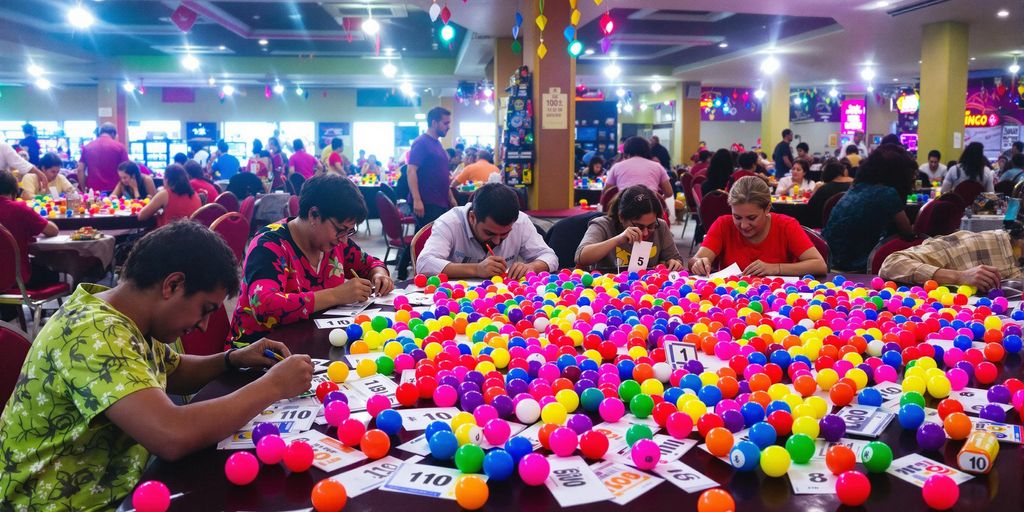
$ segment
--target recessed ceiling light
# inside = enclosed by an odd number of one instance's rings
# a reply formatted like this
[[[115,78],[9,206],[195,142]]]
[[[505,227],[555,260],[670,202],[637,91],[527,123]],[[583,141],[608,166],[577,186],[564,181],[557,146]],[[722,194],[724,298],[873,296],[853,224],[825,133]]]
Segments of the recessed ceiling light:
[[[46,78],[41,77],[36,80],[35,84],[38,89],[42,90],[48,90],[52,88],[52,83]]]
[[[216,84],[216,79],[212,76],[208,78],[208,85],[213,86]]]
[[[276,94],[280,95],[284,94],[285,90],[284,86],[278,82],[273,86],[273,92]]]
[[[718,44],[719,49],[720,48],[726,48],[729,46],[727,42],[722,42]]]
[[[415,91],[411,83],[406,81],[401,83],[399,88],[401,93],[407,96],[411,96],[415,95]]]
[[[874,92],[875,88],[871,85],[868,85],[867,88],[867,92]]]
[[[760,69],[764,74],[769,75],[773,74],[781,68],[781,64],[778,59],[773,56],[769,55],[761,64]]]
[[[1002,9],[997,12],[997,16],[1001,18],[1005,18],[1009,16],[1010,12],[1006,9]]]
[[[398,71],[397,67],[389,61],[382,68],[382,73],[388,78],[394,78]]]
[[[302,18],[301,14],[295,13],[291,14],[288,17],[294,20],[299,20]]]
[[[91,12],[80,5],[76,5],[67,11],[67,19],[70,24],[76,28],[82,29],[86,29],[93,25],[96,20]]]
[[[897,82],[900,80],[897,78],[893,78],[892,80],[893,82]]]
[[[218,45],[218,50],[223,51],[224,51],[228,48],[224,45],[220,45],[219,47]]]
[[[122,85],[123,90],[128,93],[133,93],[136,89],[136,88],[135,84],[128,80],[126,80]]]
[[[269,41],[266,39],[259,39],[258,44],[262,46],[265,46],[269,44]]]
[[[295,91],[296,95],[300,96],[304,95],[305,91],[304,90],[301,86],[296,86],[296,87]]]
[[[44,69],[38,65],[33,63],[28,66],[27,71],[31,76],[35,77],[39,77],[45,73]]]
[[[655,93],[656,93],[662,90],[662,85],[658,82],[654,82],[650,87],[651,91]]]
[[[970,57],[970,61],[974,61],[977,59],[974,57]]]
[[[593,49],[589,48],[584,51],[585,56],[586,55],[592,55],[596,52]]]
[[[872,68],[865,68],[861,70],[860,75],[862,79],[868,82],[872,81],[876,76],[876,71]]]
[[[616,63],[612,62],[606,66],[603,70],[604,75],[608,78],[612,80],[618,78],[622,71],[620,67]]]
[[[194,71],[200,67],[200,62],[198,58],[191,54],[186,54],[181,60],[181,64],[186,70],[190,71]]]
[[[878,0],[880,1],[876,2],[876,6],[879,8],[883,8],[888,7],[891,3],[890,1],[886,0]]]
[[[374,36],[379,32],[380,28],[380,24],[376,20],[372,18],[368,18],[363,22],[361,27],[364,32],[368,35]]]

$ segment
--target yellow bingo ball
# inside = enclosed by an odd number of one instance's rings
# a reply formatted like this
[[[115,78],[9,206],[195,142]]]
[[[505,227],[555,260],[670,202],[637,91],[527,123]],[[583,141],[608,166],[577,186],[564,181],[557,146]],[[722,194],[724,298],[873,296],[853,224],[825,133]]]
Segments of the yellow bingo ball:
[[[819,396],[813,395],[805,398],[805,403],[814,409],[814,417],[818,419],[822,418],[832,409],[826,400]]]
[[[546,404],[542,409],[541,414],[541,418],[544,423],[551,424],[563,425],[567,418],[567,411],[565,406],[557,402]]]
[[[939,376],[932,376],[927,382],[927,390],[930,395],[936,398],[945,398],[950,394],[951,388],[951,383],[948,378],[943,375]]]
[[[476,420],[474,416],[470,413],[464,411],[456,414],[451,420],[450,425],[453,431],[457,430],[460,427],[467,424],[476,425]]]
[[[785,448],[776,445],[772,445],[763,450],[760,457],[760,467],[767,476],[776,478],[785,475],[790,466],[791,460],[790,454]]]
[[[557,401],[557,403],[562,405],[566,412],[574,412],[578,407],[580,402],[580,398],[574,390],[570,389],[562,389],[556,393],[555,397]]]
[[[824,368],[816,375],[816,381],[821,389],[827,391],[838,381],[839,377],[837,372],[830,368]]]
[[[707,408],[705,404],[699,400],[690,400],[682,406],[682,411],[690,416],[694,424],[707,412]]]
[[[1001,319],[997,316],[989,316],[985,318],[984,323],[986,330],[990,330],[994,329],[997,330],[1001,330],[1003,323]]]
[[[377,367],[376,362],[372,359],[367,358],[362,360],[358,363],[356,368],[356,372],[360,377],[364,378],[373,375],[377,372]]]
[[[664,392],[664,384],[655,378],[649,378],[644,380],[641,386],[641,393],[652,396],[661,396]]]
[[[863,389],[868,383],[868,376],[865,371],[860,368],[853,368],[846,372],[845,377],[849,378],[854,381],[856,385],[858,390]]]
[[[328,377],[332,382],[339,383],[343,383],[348,377],[350,370],[348,366],[344,362],[338,361],[334,361],[328,366],[327,373]]]
[[[808,417],[815,418],[817,410],[811,405],[807,403],[801,403],[793,408],[793,418],[802,417]]]
[[[496,371],[496,366],[492,362],[486,361],[481,361],[476,365],[475,370],[486,375],[492,371]]]
[[[913,391],[924,395],[926,388],[926,383],[922,376],[913,375],[905,377],[901,387],[904,393]]]
[[[818,420],[809,416],[802,416],[794,419],[792,427],[792,432],[795,434],[805,434],[813,439],[817,438],[820,432],[820,428]]]
[[[479,445],[483,439],[483,430],[478,425],[471,423],[464,423],[454,430],[459,446],[468,444]]]
[[[720,377],[716,373],[709,371],[703,371],[699,376],[703,385],[707,386],[712,385],[716,385]]]
[[[770,386],[767,391],[772,400],[775,401],[782,400],[785,396],[791,392],[789,388],[785,384],[779,383],[775,383]]]

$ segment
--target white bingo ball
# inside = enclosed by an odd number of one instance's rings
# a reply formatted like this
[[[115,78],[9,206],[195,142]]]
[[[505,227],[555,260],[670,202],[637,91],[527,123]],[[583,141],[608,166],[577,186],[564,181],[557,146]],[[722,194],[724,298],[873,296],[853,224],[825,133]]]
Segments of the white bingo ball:
[[[331,330],[328,337],[331,344],[336,347],[344,347],[348,340],[347,332],[343,329],[337,328]]]
[[[540,417],[541,409],[539,404],[536,400],[530,399],[524,399],[517,404],[515,408],[515,413],[518,420],[522,423],[529,425],[531,425],[537,421]]]

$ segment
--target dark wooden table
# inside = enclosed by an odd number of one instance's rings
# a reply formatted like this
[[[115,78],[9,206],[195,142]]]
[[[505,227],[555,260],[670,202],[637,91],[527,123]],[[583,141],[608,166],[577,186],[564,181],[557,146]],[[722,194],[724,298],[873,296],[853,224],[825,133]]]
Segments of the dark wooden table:
[[[596,206],[600,201],[602,191],[601,189],[579,188],[578,187],[574,189],[574,204],[578,204],[584,199],[588,201],[589,205]]]
[[[144,474],[141,481],[160,480],[168,486],[172,494],[185,493],[171,501],[171,511],[265,510],[276,511],[310,508],[310,493],[314,484],[330,475],[315,468],[305,473],[290,474],[282,465],[262,466],[257,480],[248,486],[238,487],[228,482],[222,469],[231,451],[219,451],[211,447],[176,462],[156,461]],[[909,512],[928,510],[921,496],[921,489],[887,474],[869,475],[872,487],[870,500],[861,508],[842,507],[835,495],[794,495],[788,478],[768,478],[759,469],[748,473],[737,472],[729,465],[695,447],[682,457],[683,462],[718,482],[733,495],[740,511],[850,511],[855,510]],[[1003,443],[991,474],[977,476],[960,487],[960,498],[953,510],[1001,512],[1021,509],[1024,498],[1022,474],[1024,470],[1024,450],[1018,445]],[[517,511],[551,511],[561,508],[545,486],[528,487],[514,475],[510,480],[489,483],[490,497],[484,510]],[[403,512],[426,510],[459,511],[460,507],[453,501],[375,490],[348,500],[345,510]],[[625,508],[608,501],[586,505],[587,511],[657,510],[694,511],[699,493],[687,494],[669,482],[664,482],[632,502]],[[310,354],[314,358],[342,359],[343,351],[330,345],[327,339],[328,330],[317,330],[311,320],[277,329],[271,337],[286,343],[293,352]],[[223,396],[243,386],[257,376],[254,371],[223,375],[194,397],[198,401]],[[892,447],[895,458],[920,451],[913,431],[904,431],[895,419],[879,439]],[[942,452],[926,452],[922,454],[953,467],[962,442],[948,441]],[[1010,376],[1022,376],[1022,363],[1019,355],[1013,355],[1000,365],[1000,382]],[[407,459],[413,455],[393,448],[419,435],[403,431],[392,442],[391,456]],[[426,457],[421,463],[449,467],[455,464]],[[862,274],[844,274],[851,280],[864,283],[872,277]],[[335,471],[332,475],[359,467],[364,462]],[[1010,412],[1008,422],[1020,422],[1015,412]],[[334,435],[334,430],[318,425],[316,429]],[[431,402],[421,400],[417,407],[431,407]],[[121,508],[131,508],[129,497]]]
[[[83,227],[92,227],[98,230],[117,230],[148,229],[156,226],[156,221],[155,216],[146,221],[140,221],[136,215],[89,215],[87,214],[82,216],[76,215],[72,217],[61,217],[48,219],[55,223],[61,231],[72,230],[76,230]]]
[[[797,203],[773,201],[771,209],[773,212],[778,213],[792,217],[798,220],[801,225],[811,226],[812,225],[816,226],[820,223],[820,219],[818,222],[808,223],[808,218],[812,213],[807,203]],[[924,203],[911,203],[906,205],[904,210],[912,225],[918,214]]]

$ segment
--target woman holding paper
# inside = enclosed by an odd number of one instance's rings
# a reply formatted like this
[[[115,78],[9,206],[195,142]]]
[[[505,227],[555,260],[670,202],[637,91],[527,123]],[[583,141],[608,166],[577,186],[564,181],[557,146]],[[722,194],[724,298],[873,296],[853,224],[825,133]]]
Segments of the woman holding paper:
[[[575,258],[577,265],[581,267],[595,266],[603,270],[627,269],[633,256],[633,249],[639,243],[650,242],[649,254],[641,256],[637,263],[643,268],[652,268],[663,263],[670,271],[683,269],[682,259],[668,225],[662,218],[662,204],[656,194],[643,185],[635,185],[622,191],[610,205],[608,214],[591,220],[586,233],[577,250]]]
[[[306,319],[316,312],[340,305],[365,301],[375,289],[377,294],[386,295],[395,287],[384,262],[363,252],[350,237],[356,232],[355,227],[367,217],[367,209],[361,193],[349,179],[334,175],[320,175],[307,181],[300,196],[298,216],[269,225],[259,231],[249,243],[243,268],[242,288],[232,319],[232,338],[235,344],[244,345],[259,339],[277,326]]]
[[[728,200],[733,215],[719,217],[710,227],[701,247],[689,264],[691,271],[699,275],[709,275],[715,261],[723,268],[736,264],[744,275],[762,276],[773,275],[790,275],[799,276],[807,274],[824,275],[827,271],[827,264],[796,220],[787,216],[770,212],[771,195],[766,183],[758,177],[748,176],[736,181],[729,192]]]

